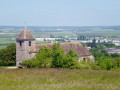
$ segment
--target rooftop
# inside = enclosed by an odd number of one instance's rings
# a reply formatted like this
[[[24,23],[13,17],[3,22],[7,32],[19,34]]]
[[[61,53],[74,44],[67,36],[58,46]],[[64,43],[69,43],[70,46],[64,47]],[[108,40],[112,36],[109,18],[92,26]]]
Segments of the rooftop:
[[[23,28],[25,29],[20,33],[16,39],[19,40],[28,39],[26,40],[31,39],[35,39],[35,38],[30,32],[27,28]]]
[[[69,52],[71,50],[72,50],[78,54],[80,56],[87,56],[91,55],[88,50],[84,47],[78,42],[71,42],[73,43],[69,42],[71,43],[60,43],[60,45],[64,50],[65,54]],[[50,47],[48,48],[53,49],[53,43],[43,43],[41,44],[37,44],[31,47],[29,51],[31,53],[35,53],[39,52],[39,48],[42,47]]]

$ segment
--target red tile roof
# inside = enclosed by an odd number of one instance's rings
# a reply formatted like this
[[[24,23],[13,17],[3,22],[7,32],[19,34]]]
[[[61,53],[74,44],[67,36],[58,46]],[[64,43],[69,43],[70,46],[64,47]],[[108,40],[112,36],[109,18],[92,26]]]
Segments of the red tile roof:
[[[71,42],[73,43],[60,43],[60,46],[63,48],[65,53],[68,53],[70,51],[68,50],[73,50],[75,52],[80,56],[87,56],[91,55],[88,50],[85,50],[87,49],[83,47],[80,43],[76,42]],[[41,44],[37,44],[31,47],[31,48],[29,52],[32,53],[34,52],[35,53],[39,52],[39,48],[42,47],[48,47],[52,49],[53,47],[53,43],[43,43]]]
[[[27,28],[23,28],[25,29],[20,33],[16,39],[18,40],[29,39],[35,39],[35,37],[31,34]]]

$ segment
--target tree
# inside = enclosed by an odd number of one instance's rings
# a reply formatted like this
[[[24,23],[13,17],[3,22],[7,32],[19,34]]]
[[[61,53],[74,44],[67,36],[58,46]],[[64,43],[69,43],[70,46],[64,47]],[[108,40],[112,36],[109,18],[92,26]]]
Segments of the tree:
[[[79,64],[78,59],[78,55],[72,50],[70,50],[66,55],[65,62],[64,60],[63,67],[66,68],[77,68],[78,62]]]
[[[96,39],[93,39],[91,46],[91,48],[96,47],[97,47],[96,44]]]
[[[7,47],[7,48],[0,50],[0,65],[3,66],[11,66],[16,65],[16,46],[15,45],[11,45]]]
[[[38,53],[36,54],[36,58],[39,62],[39,67],[45,67],[45,69],[48,65],[49,67],[51,62],[52,56],[52,51],[49,47],[45,47],[41,48],[40,46],[40,49]]]
[[[60,43],[54,43],[53,48],[53,54],[52,67],[62,68],[63,62],[65,58],[64,51],[60,46]]]
[[[114,53],[110,55],[114,58],[117,57],[120,57],[120,54],[116,53]]]
[[[106,57],[106,62],[107,70],[110,70],[112,68],[112,64],[111,57]]]
[[[45,41],[46,41],[45,37],[44,40]]]
[[[71,50],[66,54],[64,54],[64,50],[61,48],[59,43],[55,43],[53,46],[53,54],[52,67],[61,68],[76,68],[78,63],[78,56],[75,52]]]
[[[120,57],[114,57],[116,58],[112,59],[113,68],[120,68]]]
[[[101,69],[106,70],[107,69],[105,57],[103,56],[99,58],[97,58],[96,62],[97,60],[97,65],[101,67]]]
[[[28,68],[33,68],[31,67],[40,68],[44,68],[51,67],[52,54],[52,50],[48,47],[44,47],[42,48],[41,46],[39,51],[34,58],[30,59],[31,60],[26,60],[22,62],[22,66],[24,66]]]

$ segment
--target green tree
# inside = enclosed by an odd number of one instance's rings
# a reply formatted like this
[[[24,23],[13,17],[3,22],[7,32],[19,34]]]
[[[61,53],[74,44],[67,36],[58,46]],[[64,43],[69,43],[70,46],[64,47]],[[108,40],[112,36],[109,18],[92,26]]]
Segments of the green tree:
[[[116,58],[112,59],[113,68],[120,68],[120,57],[114,57]]]
[[[93,39],[92,43],[91,44],[91,48],[96,47],[97,47],[96,43],[96,39]]]
[[[51,66],[52,55],[52,51],[49,47],[45,47],[41,48],[41,46],[39,51],[34,58],[30,59],[31,60],[26,60],[22,62],[22,66],[24,66],[28,68],[33,68],[31,67],[40,68],[46,68]]]
[[[78,55],[74,52],[71,50],[66,54],[64,54],[64,50],[61,48],[59,43],[55,43],[53,46],[53,54],[52,67],[61,68],[76,68],[76,67],[78,63]]]
[[[53,54],[52,67],[62,68],[63,62],[65,58],[64,51],[60,46],[60,43],[54,43],[53,48]]]
[[[97,65],[101,67],[101,69],[106,70],[107,69],[105,57],[104,56],[100,56],[102,57],[96,59]]]
[[[1,50],[0,51],[0,65],[3,66],[12,66],[16,64],[16,46],[15,45],[11,45],[6,48]]]
[[[116,53],[114,53],[110,55],[114,58],[117,57],[120,57],[120,54]]]
[[[64,59],[63,63],[62,67],[65,68],[77,68],[78,62],[79,64],[78,59],[78,55],[72,50],[71,49],[68,53],[67,55],[66,53],[65,60]]]
[[[49,47],[45,47],[41,48],[40,46],[40,49],[38,53],[36,54],[36,58],[39,62],[39,67],[48,67],[49,66],[50,68],[50,64],[52,59],[52,51]]]
[[[106,62],[107,70],[110,70],[112,67],[112,62],[111,57],[106,57]]]

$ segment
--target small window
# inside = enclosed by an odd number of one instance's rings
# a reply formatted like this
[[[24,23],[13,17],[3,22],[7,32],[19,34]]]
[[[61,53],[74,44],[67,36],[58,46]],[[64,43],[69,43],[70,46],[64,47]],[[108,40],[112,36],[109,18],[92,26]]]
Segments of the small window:
[[[85,57],[84,59],[83,57],[83,61],[86,61]]]
[[[29,46],[31,46],[31,41],[29,41]]]
[[[18,42],[20,43],[20,46],[22,46],[22,41]]]

